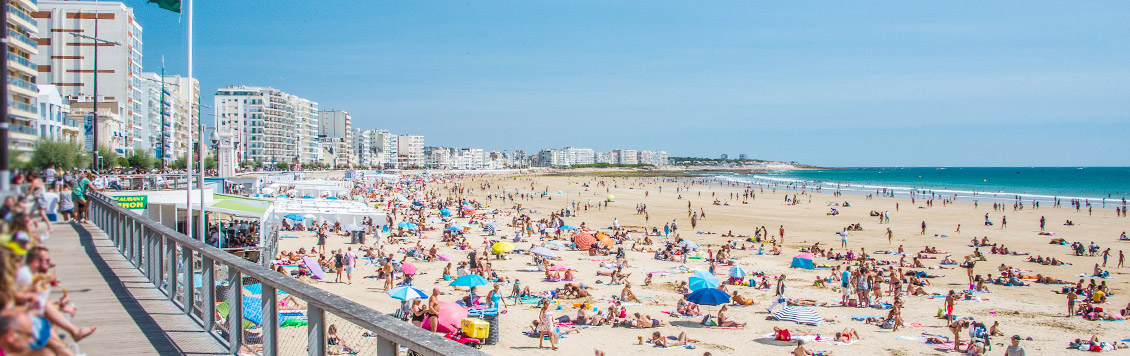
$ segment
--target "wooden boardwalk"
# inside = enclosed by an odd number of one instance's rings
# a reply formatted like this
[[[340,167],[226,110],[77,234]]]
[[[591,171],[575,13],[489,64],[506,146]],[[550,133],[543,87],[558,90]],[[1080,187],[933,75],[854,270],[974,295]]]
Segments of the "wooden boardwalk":
[[[203,331],[202,327],[179,309],[122,256],[103,232],[93,224],[77,224],[57,223],[52,226],[54,230],[45,244],[49,248],[61,286],[67,288],[72,301],[79,309],[72,322],[79,326],[98,325],[98,331],[78,343],[80,353],[92,356],[101,355],[226,355],[228,351],[211,335]],[[57,290],[52,297],[62,295]]]

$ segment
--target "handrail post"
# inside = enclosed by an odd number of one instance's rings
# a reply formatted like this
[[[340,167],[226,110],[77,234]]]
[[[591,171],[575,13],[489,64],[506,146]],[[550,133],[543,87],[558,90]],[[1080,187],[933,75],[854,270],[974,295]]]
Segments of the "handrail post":
[[[262,291],[262,334],[263,356],[276,356],[278,351],[277,338],[277,330],[278,326],[277,313],[278,304],[277,301],[277,293],[275,288],[261,281]]]
[[[138,221],[134,219],[134,239],[133,246],[135,266],[139,269],[144,269],[143,254],[143,231],[144,225]]]
[[[326,352],[326,327],[324,322],[325,316],[325,311],[312,303],[307,303],[307,314],[308,322],[307,326],[308,332],[308,356],[325,356]]]
[[[242,342],[242,284],[242,279],[241,272],[229,265],[228,268],[228,293],[229,313],[227,319],[229,338],[229,350],[232,355],[239,355]]]
[[[191,316],[194,306],[194,299],[195,281],[193,263],[193,251],[186,245],[181,245],[181,253],[183,262],[181,266],[184,269],[183,274],[183,296],[182,303],[185,313]]]
[[[377,348],[376,353],[379,356],[394,356],[398,355],[398,346],[395,342],[388,338],[384,337],[377,337],[376,344]]]
[[[177,271],[176,242],[170,237],[163,237],[165,245],[166,255],[166,259],[165,259],[168,272],[166,283],[168,291],[168,296],[170,301],[175,301],[177,289]]]
[[[206,256],[202,256],[202,284],[203,288],[202,303],[202,317],[203,325],[206,331],[210,331],[213,327],[215,320],[215,302],[214,263],[211,257]]]

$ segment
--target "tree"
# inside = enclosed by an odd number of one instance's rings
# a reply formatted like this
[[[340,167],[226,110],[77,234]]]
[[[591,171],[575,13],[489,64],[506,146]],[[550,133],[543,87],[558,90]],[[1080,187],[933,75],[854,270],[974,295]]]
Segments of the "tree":
[[[40,140],[36,144],[28,165],[32,168],[39,170],[45,169],[47,166],[54,165],[57,169],[66,170],[70,170],[89,166],[89,158],[78,144],[64,141],[48,140]]]
[[[169,168],[174,169],[185,169],[187,164],[187,158],[183,156],[176,158],[170,165],[169,163]]]
[[[133,154],[127,160],[127,165],[132,168],[147,170],[152,169],[154,165],[156,159],[150,154],[146,151],[142,150],[135,150]]]
[[[216,169],[217,165],[215,161],[212,156],[207,156],[206,158],[205,156],[204,166],[206,170],[209,170]]]
[[[116,168],[122,165],[121,162],[121,155],[107,147],[101,145],[98,149],[98,153],[99,157],[102,161],[100,164],[100,169],[109,169]]]
[[[288,163],[284,162],[279,162],[275,165],[277,169],[281,170],[285,170],[289,169],[290,165]]]

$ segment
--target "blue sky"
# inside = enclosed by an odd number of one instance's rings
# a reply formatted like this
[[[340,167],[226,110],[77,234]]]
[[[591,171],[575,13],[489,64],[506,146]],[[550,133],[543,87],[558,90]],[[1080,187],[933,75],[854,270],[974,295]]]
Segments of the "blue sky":
[[[425,135],[427,145],[533,150],[567,145],[605,150],[620,148],[665,149],[672,155],[717,156],[723,153],[832,166],[980,166],[1129,165],[1130,106],[1130,2],[804,2],[627,2],[581,1],[539,2],[198,1],[195,10],[195,72],[208,105],[216,88],[239,84],[269,86],[317,101],[322,109],[341,109],[352,113],[354,126]],[[145,71],[159,71],[162,53],[171,73],[185,73],[184,18],[138,0],[128,2],[144,28]]]

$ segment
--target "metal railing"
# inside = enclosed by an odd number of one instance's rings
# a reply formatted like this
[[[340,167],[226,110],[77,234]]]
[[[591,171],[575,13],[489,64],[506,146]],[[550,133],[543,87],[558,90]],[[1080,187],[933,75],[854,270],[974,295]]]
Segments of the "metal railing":
[[[162,190],[183,190],[187,183],[187,177],[183,174],[108,174],[100,176],[100,179],[104,179],[105,183],[104,187],[111,191],[139,191]]]
[[[354,331],[358,339],[349,341],[349,350],[360,355],[398,355],[403,348],[416,355],[486,355],[479,350],[462,345],[337,295],[330,293],[188,237],[161,224],[120,207],[110,197],[95,193],[89,199],[91,221],[103,230],[121,253],[174,303],[213,336],[233,354],[250,353],[272,356],[280,354],[304,354],[315,356],[338,353],[346,341],[341,335]],[[327,334],[327,324],[340,323],[337,334]],[[301,323],[288,321],[288,315],[305,314]],[[245,295],[255,293],[244,289],[252,287],[261,294],[258,299]],[[302,311],[291,308],[300,301],[306,304]],[[280,302],[286,302],[289,312],[280,311]]]

